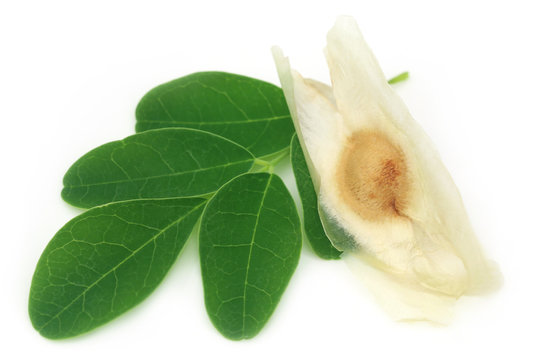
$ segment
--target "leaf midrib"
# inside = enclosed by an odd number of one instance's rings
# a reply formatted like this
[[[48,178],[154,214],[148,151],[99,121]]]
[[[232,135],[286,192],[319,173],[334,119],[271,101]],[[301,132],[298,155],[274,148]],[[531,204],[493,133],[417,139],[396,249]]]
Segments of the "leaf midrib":
[[[272,178],[272,174],[270,174],[269,179],[265,187],[263,195],[257,212],[255,224],[249,251],[244,284],[243,297],[243,313],[242,332],[242,336],[245,336],[245,330],[246,308],[246,298],[248,283],[248,278],[250,267],[251,256],[255,241],[257,229],[261,212]]]
[[[224,125],[241,124],[248,123],[265,122],[286,119],[291,117],[288,113],[287,115],[283,115],[264,118],[245,119],[237,120],[219,121],[221,122],[213,121],[215,122],[197,121],[182,121],[173,119],[168,121],[158,120],[139,119],[137,123],[156,123],[171,124],[194,125]]]
[[[77,301],[80,297],[84,296],[87,292],[110,274],[114,272],[122,265],[130,259],[141,250],[152,242],[157,238],[164,233],[169,229],[184,219],[206,203],[207,200],[204,200],[198,205],[176,220],[172,222],[167,226],[161,230],[147,241],[122,260],[115,266],[109,270],[101,276],[77,296],[59,312],[48,320],[47,322],[38,329],[39,332],[46,328],[50,322],[57,318],[65,311]]]
[[[254,162],[253,158],[245,160],[227,163],[211,167],[201,168],[168,174],[156,175],[143,177],[123,179],[110,181],[89,183],[88,184],[70,185],[64,185],[64,189],[69,189],[86,187],[93,186],[105,185],[125,183],[129,183],[137,181],[141,181],[157,179],[169,177],[173,177],[192,173],[205,171],[214,169],[225,168],[230,166],[244,163],[249,162]]]

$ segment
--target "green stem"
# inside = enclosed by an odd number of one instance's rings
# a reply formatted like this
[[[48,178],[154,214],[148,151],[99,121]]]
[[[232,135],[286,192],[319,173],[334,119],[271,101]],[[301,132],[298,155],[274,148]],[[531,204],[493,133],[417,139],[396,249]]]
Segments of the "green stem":
[[[403,72],[398,75],[394,77],[389,80],[388,81],[389,84],[394,84],[405,81],[409,78],[409,72],[405,71],[407,72]]]
[[[280,152],[279,155],[274,158],[270,161],[270,163],[272,167],[276,166],[279,162],[288,156],[289,154],[290,149],[288,148]]]
[[[256,158],[254,162],[254,166],[252,170],[254,172],[263,172],[265,171],[270,173],[274,172],[275,166],[286,157],[288,156],[290,150],[289,147],[272,156],[274,157],[270,157],[266,160],[261,158]]]

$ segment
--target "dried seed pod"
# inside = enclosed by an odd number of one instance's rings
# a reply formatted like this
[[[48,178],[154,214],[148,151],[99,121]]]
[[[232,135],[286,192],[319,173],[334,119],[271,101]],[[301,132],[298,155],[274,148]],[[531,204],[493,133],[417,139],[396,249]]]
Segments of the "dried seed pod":
[[[369,284],[380,301],[395,318],[448,322],[455,298],[467,293],[479,293],[494,287],[500,280],[500,274],[496,266],[484,256],[470,224],[460,196],[455,185],[428,137],[411,116],[399,96],[392,90],[371,51],[363,39],[355,21],[349,17],[340,17],[328,35],[325,52],[329,66],[332,87],[313,80],[305,79],[290,67],[289,62],[278,48],[273,49],[280,79],[319,199],[319,209],[325,230],[334,246],[344,251],[348,259]]]

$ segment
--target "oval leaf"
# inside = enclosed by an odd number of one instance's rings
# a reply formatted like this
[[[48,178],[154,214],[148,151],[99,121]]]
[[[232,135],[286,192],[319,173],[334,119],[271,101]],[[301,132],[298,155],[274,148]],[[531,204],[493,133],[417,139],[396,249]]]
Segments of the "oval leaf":
[[[303,208],[303,214],[304,230],[312,248],[317,255],[324,259],[340,259],[341,252],[334,247],[326,235],[318,213],[317,202],[317,196],[315,190],[298,137],[294,134],[291,144],[291,162],[298,190]]]
[[[140,132],[152,129],[174,127],[186,127],[204,130],[215,133],[234,141],[251,151],[258,158],[275,153],[288,148],[294,129],[286,102],[281,88],[269,83],[240,75],[220,72],[200,72],[183,77],[158,86],[147,93],[141,100],[136,109],[136,131]]]
[[[200,243],[200,256],[206,309],[213,324],[225,337],[236,340],[254,337],[261,330],[275,309],[297,265],[301,248],[301,233],[300,222],[294,201],[280,178],[273,174],[257,173],[239,176],[221,188],[209,202],[202,217],[199,239]]]
[[[70,337],[86,332],[116,317],[145,299],[162,280],[181,250],[200,214],[206,200],[193,198],[160,200],[136,200],[111,204],[89,210],[67,223],[54,237],[44,251],[37,265],[30,290],[29,313],[33,325],[43,336],[54,339]]]
[[[128,137],[123,140],[105,144],[89,152],[73,164],[64,177],[62,196],[65,201],[75,206],[86,208],[111,202],[130,199],[183,197],[203,195],[214,192],[222,185],[232,178],[249,170],[255,161],[253,155],[241,146],[219,136],[199,130],[178,128],[148,131]]]

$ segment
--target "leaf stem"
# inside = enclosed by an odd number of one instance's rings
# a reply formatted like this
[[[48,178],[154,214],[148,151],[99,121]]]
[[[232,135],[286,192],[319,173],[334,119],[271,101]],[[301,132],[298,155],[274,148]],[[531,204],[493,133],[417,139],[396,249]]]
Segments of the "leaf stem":
[[[289,147],[277,153],[266,158],[256,158],[254,162],[254,166],[251,172],[266,172],[273,173],[276,165],[281,161],[288,156],[290,151]]]
[[[409,78],[409,72],[405,71],[390,79],[388,81],[389,84],[394,84],[405,81]]]
[[[270,165],[273,167],[275,166],[281,161],[289,155],[290,149],[289,147],[279,153],[279,155],[274,158],[270,161]]]

